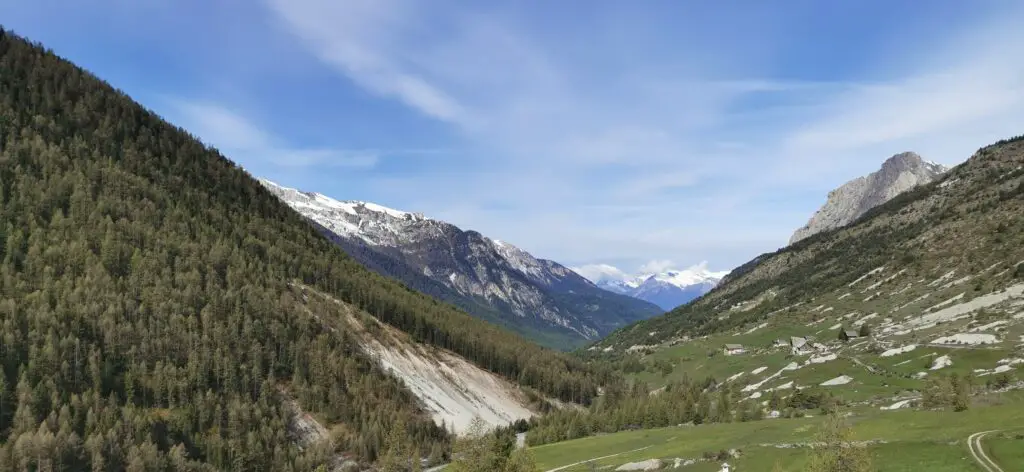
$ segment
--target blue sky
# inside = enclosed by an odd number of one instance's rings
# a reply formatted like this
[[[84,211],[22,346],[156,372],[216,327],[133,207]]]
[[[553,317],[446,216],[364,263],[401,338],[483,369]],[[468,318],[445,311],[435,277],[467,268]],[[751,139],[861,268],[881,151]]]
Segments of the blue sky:
[[[888,156],[910,149],[944,165],[959,163],[984,144],[1024,131],[1024,29],[1024,7],[1001,1],[862,1],[858,2],[782,1],[564,1],[474,2],[390,0],[79,0],[0,2],[0,23],[79,63],[214,146],[258,176],[341,199],[366,200],[447,220],[572,266],[607,262],[630,272],[646,267],[685,266],[707,259],[712,269],[727,269],[781,246],[840,183],[873,170]]]

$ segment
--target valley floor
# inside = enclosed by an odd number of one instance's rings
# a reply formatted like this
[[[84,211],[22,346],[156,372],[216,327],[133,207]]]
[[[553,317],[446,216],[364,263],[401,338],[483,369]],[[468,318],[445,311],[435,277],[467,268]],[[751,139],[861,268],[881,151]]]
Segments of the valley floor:
[[[781,470],[794,471],[803,470],[810,449],[805,445],[814,439],[821,417],[807,417],[795,419],[773,419],[741,423],[683,426],[616,433],[531,448],[542,471],[615,470],[624,464],[660,459],[668,471],[678,462],[676,470],[702,472],[719,470],[721,461],[700,459],[706,454],[736,449],[739,456],[727,460],[733,471],[753,472]],[[870,408],[855,410],[849,420],[853,427],[855,441],[871,441],[869,448],[876,470],[881,472],[928,471],[948,472],[985,470],[972,456],[968,440],[974,433],[997,430],[982,437],[982,447],[988,457],[1006,471],[1024,470],[1024,393],[1018,391],[976,399],[976,403],[983,403],[965,412],[908,410],[886,411]],[[602,458],[591,462],[582,462],[595,457]],[[685,466],[689,459],[696,462]],[[559,467],[575,464],[565,469]]]

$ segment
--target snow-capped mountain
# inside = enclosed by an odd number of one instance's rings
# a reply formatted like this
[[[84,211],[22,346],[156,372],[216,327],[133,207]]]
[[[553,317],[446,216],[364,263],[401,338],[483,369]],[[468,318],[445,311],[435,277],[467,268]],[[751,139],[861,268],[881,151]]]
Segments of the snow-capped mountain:
[[[600,337],[625,324],[659,314],[663,311],[655,305],[604,290],[573,271],[555,262],[537,258],[509,243],[486,237],[475,231],[465,231],[447,222],[366,202],[336,200],[321,194],[304,192],[261,179],[265,187],[309,220],[350,255],[374,271],[400,280],[409,287],[458,306],[476,316],[507,327],[543,344],[566,349]]]
[[[794,232],[789,242],[791,244],[820,232],[840,227],[852,222],[873,208],[912,188],[929,183],[943,175],[949,169],[944,166],[924,159],[918,154],[911,152],[904,152],[893,156],[886,160],[878,171],[852,180],[830,192],[826,202],[810,219],[808,223]]]
[[[628,275],[614,267],[606,264],[589,266],[575,270],[588,277],[598,286],[607,290],[626,295],[653,303],[666,310],[671,310],[703,295],[715,287],[721,279],[727,275],[730,271],[709,271],[706,262],[682,270],[669,269],[654,273],[645,273],[638,275]]]

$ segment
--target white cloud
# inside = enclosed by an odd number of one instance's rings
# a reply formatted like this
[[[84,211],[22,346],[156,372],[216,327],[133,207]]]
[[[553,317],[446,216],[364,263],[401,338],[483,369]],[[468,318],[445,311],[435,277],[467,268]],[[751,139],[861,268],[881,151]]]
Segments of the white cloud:
[[[1019,52],[1024,46],[1024,31],[1019,27],[1024,20],[1024,9],[1019,5],[1009,5],[979,23],[963,23],[923,51],[906,51],[897,66],[890,60],[884,65],[905,69],[901,74],[887,81],[870,83],[848,89],[832,97],[811,120],[796,128],[785,140],[783,149],[792,154],[803,155],[826,152],[839,153],[861,150],[931,147],[941,162],[950,163],[965,159],[973,151],[998,138],[1016,134],[1024,124],[1024,64],[1019,59]],[[965,147],[964,137],[973,142]]]
[[[582,265],[571,269],[594,283],[609,281],[620,281],[633,279],[637,277],[663,273],[672,270],[680,270],[678,265],[669,260],[652,260],[642,264],[634,273],[628,273],[612,265],[603,263]],[[698,273],[709,272],[712,275],[720,278],[727,274],[727,271],[712,272],[708,271],[709,263],[705,260],[681,270],[686,270]]]
[[[215,146],[227,155],[235,159],[243,158],[261,161],[280,167],[296,167],[301,168],[313,166],[360,168],[368,168],[376,165],[379,158],[379,152],[375,150],[349,150],[326,148],[312,148],[289,146],[278,137],[259,127],[238,113],[218,104],[175,99],[170,101],[172,110],[192,133],[196,135],[207,144]]]
[[[1024,64],[1013,69],[1008,67],[987,67],[983,64],[967,63],[948,73],[915,77],[875,87],[863,88],[841,96],[833,106],[829,117],[795,133],[787,144],[796,150],[832,151],[864,147],[911,138],[957,127],[976,120],[1002,115],[1006,112],[1019,110],[1024,102]]]
[[[664,260],[653,260],[648,262],[643,265],[639,269],[641,273],[659,273],[671,269],[676,265],[672,260],[662,259]]]
[[[408,64],[398,58],[389,56],[387,31],[406,28],[411,20],[406,14],[411,5],[398,0],[351,0],[343,2],[312,2],[301,0],[269,0],[268,4],[289,26],[291,30],[314,47],[315,53],[324,61],[336,66],[359,85],[387,97],[394,97],[432,117],[456,123],[465,118],[465,110],[442,90],[432,84],[427,79],[404,69]]]
[[[269,134],[258,128],[238,114],[218,105],[207,103],[178,100],[172,100],[172,107],[178,111],[188,123],[188,128],[194,133],[198,133],[200,138],[206,142],[229,149],[254,149],[271,147]]]
[[[640,43],[628,43],[647,31],[620,29],[613,44],[594,30],[539,32],[515,15],[479,12],[446,4],[396,0],[266,0],[277,17],[319,59],[368,92],[402,102],[422,114],[452,125],[481,157],[474,171],[438,172],[407,178],[378,178],[392,200],[413,202],[418,210],[514,243],[538,255],[590,267],[586,262],[614,260],[620,267],[663,258],[738,263],[784,244],[793,229],[803,224],[828,190],[853,177],[872,171],[889,155],[909,149],[948,165],[960,161],[980,146],[1024,128],[1024,64],[1015,57],[1023,45],[1019,11],[1002,11],[1001,18],[951,31],[943,42],[918,42],[925,50],[901,51],[899,66],[880,74],[870,68],[892,66],[897,45],[873,52],[879,64],[865,63],[861,80],[823,81],[773,78],[773,64],[764,62],[774,38],[749,30],[758,43],[712,44],[714,54],[708,55],[705,44],[678,43],[670,55],[650,56]],[[786,30],[778,24],[765,31]]]
[[[456,125],[469,139],[509,155],[515,166],[574,168],[622,164],[635,166],[651,163],[676,166],[690,161],[690,135],[715,122],[722,108],[742,93],[769,88],[788,89],[796,85],[779,82],[736,83],[670,77],[635,76],[603,77],[582,71],[570,55],[533,40],[511,21],[499,15],[403,0],[334,2],[327,0],[266,0],[283,24],[305,43],[318,58],[370,92],[396,99],[425,114]],[[632,58],[620,57],[608,66],[624,71],[631,70]]]
[[[118,0],[80,8],[58,8],[56,16],[35,2],[11,2],[3,7],[12,24],[39,23],[35,30],[76,31],[101,30],[174,56],[180,76],[132,84],[121,70],[100,71],[137,97],[164,93],[182,96],[198,89],[225,102],[180,102],[174,120],[234,158],[292,175],[317,173],[318,189],[346,199],[354,187],[377,189],[376,197],[398,206],[430,214],[511,242],[539,256],[579,265],[602,260],[629,269],[663,257],[681,261],[710,259],[712,267],[739,263],[784,243],[837,184],[874,170],[889,155],[909,149],[944,164],[955,164],[981,146],[1024,129],[1024,63],[1017,57],[1024,46],[1022,6],[982,2],[956,19],[922,10],[923,21],[893,22],[890,40],[878,41],[876,17],[900,12],[861,10],[842,22],[864,29],[865,39],[826,56],[805,44],[816,40],[825,46],[842,39],[823,28],[824,37],[806,38],[800,10],[813,4],[722,9],[687,7],[668,16],[657,8],[634,9],[630,3],[598,2],[570,12],[557,8],[530,11],[517,4],[406,0],[269,0],[179,8],[173,1],[128,9]],[[288,134],[313,119],[320,130],[351,119],[378,132],[360,113],[373,104],[347,89],[350,85],[437,121],[445,144],[474,160],[447,159],[443,166],[420,166],[394,174],[379,162],[394,154],[419,155],[434,151],[409,149],[401,134],[377,149],[347,149],[345,145],[305,144],[310,133]],[[309,58],[334,70],[337,89],[356,106],[348,110],[326,102],[308,115],[274,109],[284,100],[297,109],[295,95],[319,97],[324,82]],[[388,120],[395,107],[368,110],[373,120]],[[184,39],[163,33],[189,30],[213,32]],[[316,76],[309,90],[292,91],[311,72]],[[281,96],[263,99],[259,94],[282,84]],[[208,28],[228,20],[231,28]],[[430,135],[434,127],[410,130]],[[356,130],[335,138],[350,140]]]
[[[629,276],[626,273],[611,265],[605,264],[590,264],[578,267],[572,267],[571,269],[594,283],[598,283],[603,281],[618,280],[623,280]]]

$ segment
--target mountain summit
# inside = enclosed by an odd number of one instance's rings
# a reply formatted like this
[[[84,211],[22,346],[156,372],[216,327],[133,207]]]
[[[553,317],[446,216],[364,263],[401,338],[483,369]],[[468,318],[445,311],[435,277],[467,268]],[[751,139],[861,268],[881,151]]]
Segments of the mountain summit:
[[[792,244],[817,233],[849,224],[871,209],[888,201],[897,195],[918,186],[931,182],[946,172],[948,168],[939,164],[925,160],[918,154],[911,152],[904,152],[893,156],[886,160],[878,171],[852,180],[829,193],[827,201],[811,218],[805,226],[795,231],[788,243]]]
[[[364,265],[379,273],[400,280],[409,287],[458,306],[478,317],[513,330],[542,344],[563,349],[573,347],[607,334],[625,324],[659,314],[663,311],[653,304],[602,289],[575,272],[555,262],[537,258],[510,243],[486,237],[475,231],[465,231],[449,223],[367,202],[339,201],[323,195],[281,186],[268,180],[261,180],[262,184],[284,202],[317,225],[332,240]]]
[[[666,310],[670,310],[695,299],[706,293],[716,286],[721,279],[727,275],[730,271],[709,271],[706,261],[683,270],[669,269],[656,272],[645,272],[638,275],[629,275],[612,266],[604,264],[589,266],[573,269],[589,278],[599,287],[653,303]]]

